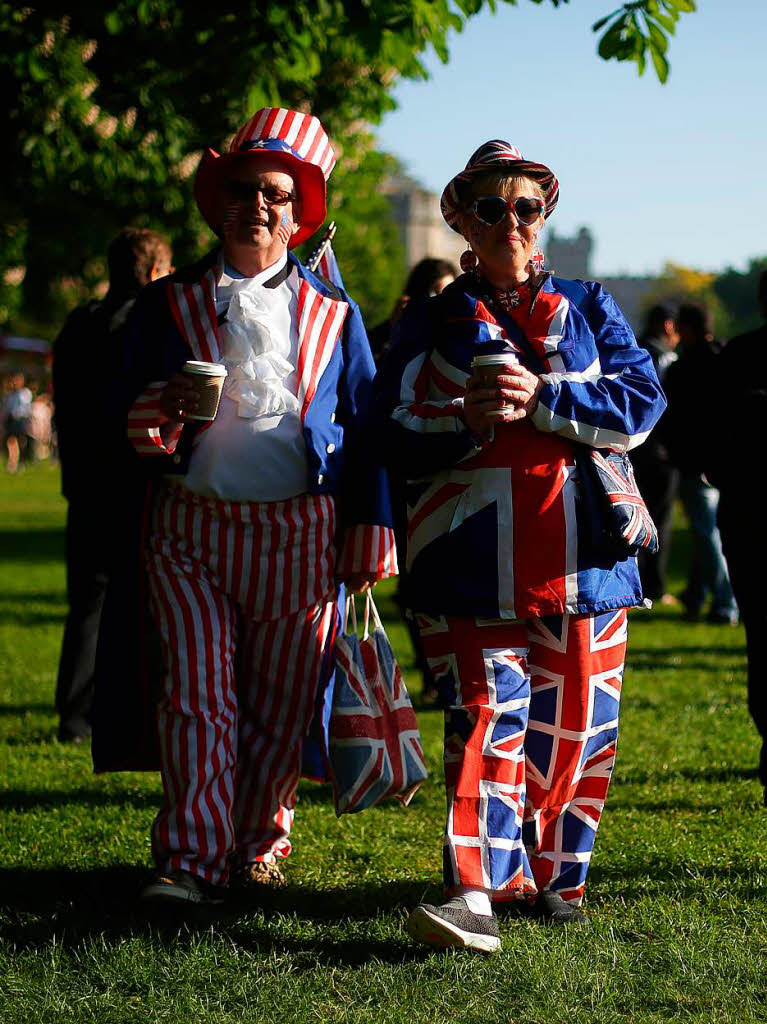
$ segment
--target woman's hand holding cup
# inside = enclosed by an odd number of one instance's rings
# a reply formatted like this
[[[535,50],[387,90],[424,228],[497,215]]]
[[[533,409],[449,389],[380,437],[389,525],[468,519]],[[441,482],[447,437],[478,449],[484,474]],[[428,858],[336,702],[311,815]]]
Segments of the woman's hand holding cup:
[[[499,354],[476,357],[472,364],[473,374],[468,380],[463,407],[463,417],[470,431],[479,437],[487,437],[495,425],[522,419],[534,410],[538,393],[542,385],[540,379],[511,357]]]

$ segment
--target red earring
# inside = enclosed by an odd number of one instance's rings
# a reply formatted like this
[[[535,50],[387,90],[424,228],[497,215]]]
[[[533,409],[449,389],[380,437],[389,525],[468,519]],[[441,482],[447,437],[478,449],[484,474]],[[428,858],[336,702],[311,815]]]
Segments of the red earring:
[[[536,273],[542,272],[545,266],[545,257],[543,252],[539,245],[536,243],[534,247],[530,262],[533,268]]]
[[[477,258],[473,251],[470,248],[461,253],[459,261],[461,270],[465,273],[470,273],[476,269],[477,265]]]

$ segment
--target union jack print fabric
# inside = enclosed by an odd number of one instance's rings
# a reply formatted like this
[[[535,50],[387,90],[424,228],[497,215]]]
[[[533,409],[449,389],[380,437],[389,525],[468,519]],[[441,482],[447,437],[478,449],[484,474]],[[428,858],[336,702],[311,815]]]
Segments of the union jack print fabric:
[[[596,478],[596,484],[608,505],[607,519],[614,542],[624,545],[627,554],[634,554],[640,549],[645,549],[650,553],[658,552],[659,542],[657,529],[638,488],[632,466],[627,456],[616,453],[591,450],[589,456]]]
[[[619,707],[627,633],[625,609],[600,614],[555,616],[511,623],[497,620],[417,616],[426,655],[445,707],[445,771],[448,805],[444,850],[444,877],[448,890],[463,886],[487,889],[495,901],[522,898],[543,889],[553,889],[569,902],[580,903],[615,757]]]
[[[606,520],[605,507],[588,508],[578,455],[596,449],[625,452],[645,440],[665,404],[649,355],[637,346],[630,329],[609,295],[598,285],[547,277],[536,292],[525,286],[518,289],[520,302],[507,310],[496,308],[471,275],[463,275],[420,310],[406,311],[398,325],[399,334],[376,381],[378,434],[388,460],[408,481],[407,606],[430,613],[515,619],[554,614],[577,614],[641,604],[642,598],[636,563],[623,552],[609,559],[593,542]],[[538,375],[542,384],[534,413],[521,421],[495,424],[491,437],[479,439],[470,433],[460,412],[475,355],[505,353]]]
[[[358,812],[374,805],[389,796],[398,796],[406,805],[427,775],[416,717],[401,672],[372,601],[368,595],[368,607],[374,619],[374,629],[359,639],[353,617],[351,633],[344,629],[335,642],[336,672],[329,731],[329,754],[337,814]]]

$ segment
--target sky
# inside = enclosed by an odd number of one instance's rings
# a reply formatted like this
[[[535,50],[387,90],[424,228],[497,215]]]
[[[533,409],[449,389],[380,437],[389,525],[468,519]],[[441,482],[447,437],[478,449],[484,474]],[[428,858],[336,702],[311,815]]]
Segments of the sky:
[[[562,7],[519,0],[515,8],[501,2],[494,16],[488,9],[471,19],[462,33],[450,36],[450,62],[444,66],[434,54],[427,55],[428,82],[400,81],[393,94],[400,107],[386,116],[377,133],[381,148],[401,158],[408,173],[437,194],[464,165],[476,147],[491,138],[502,138],[516,145],[525,157],[547,164],[560,178],[561,197],[551,222],[557,234],[569,236],[586,225],[596,238],[591,270],[597,276],[656,274],[667,261],[703,270],[744,269],[749,259],[767,254],[767,74],[765,70],[767,0],[698,0],[698,12],[681,15],[668,52],[672,72],[663,86],[649,67],[640,79],[634,64],[600,60],[591,24],[620,5],[618,0],[572,0]]]

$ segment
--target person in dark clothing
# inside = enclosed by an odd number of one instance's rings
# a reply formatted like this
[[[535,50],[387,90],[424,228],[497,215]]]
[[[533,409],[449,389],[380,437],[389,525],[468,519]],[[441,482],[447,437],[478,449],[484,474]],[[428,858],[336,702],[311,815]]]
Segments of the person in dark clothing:
[[[639,555],[639,565],[644,595],[651,600],[664,604],[676,604],[676,599],[667,591],[666,574],[671,545],[673,504],[678,490],[678,471],[670,458],[665,433],[665,414],[644,443],[633,452],[631,458],[640,490],[658,530],[659,549],[654,555],[641,548]],[[637,343],[650,353],[659,381],[663,386],[668,368],[678,359],[675,350],[678,340],[673,309],[665,303],[652,306],[646,315],[645,328]]]
[[[760,276],[758,294],[760,311],[766,322],[757,329],[732,338],[714,363],[718,393],[726,396],[704,455],[704,465],[708,478],[719,487],[721,496],[718,514],[718,524],[735,594],[745,629],[748,667],[748,708],[762,740],[758,776],[765,789],[765,801],[767,805],[767,588],[767,548],[760,533],[762,517],[750,497],[749,486],[755,466],[752,442],[762,437],[767,416],[767,273],[766,269]]]
[[[389,350],[394,332],[401,316],[407,306],[422,302],[438,294],[456,278],[458,272],[451,262],[441,259],[426,257],[413,266],[408,276],[403,294],[398,299],[390,318],[370,330],[368,336],[376,365],[379,369]],[[402,483],[396,476],[390,475],[389,482],[400,571],[396,600],[399,605],[409,632],[414,652],[415,666],[422,678],[422,698],[429,701],[433,700],[435,694],[431,673],[424,654],[419,632],[411,612],[402,604],[401,597],[403,582],[406,572],[405,566],[407,539],[407,518],[406,501]]]
[[[709,594],[712,598],[708,618],[709,623],[735,625],[738,620],[737,605],[733,594],[716,519],[719,494],[703,474],[702,439],[710,422],[710,412],[715,405],[712,396],[720,390],[715,384],[715,364],[723,346],[714,340],[709,311],[700,305],[689,304],[680,306],[677,317],[679,359],[666,370],[665,387],[668,404],[664,425],[664,431],[669,453],[680,474],[679,492],[694,538],[694,550],[686,587],[681,596],[689,618],[698,619]]]
[[[399,298],[389,319],[367,332],[376,365],[379,370],[389,351],[394,332],[406,307],[423,302],[439,293],[456,278],[458,272],[450,262],[441,259],[426,257],[413,266],[408,276],[403,294]],[[399,575],[395,600],[399,607],[409,633],[414,653],[415,666],[422,679],[422,699],[432,703],[436,695],[432,675],[425,656],[419,630],[412,613],[402,602],[403,585],[406,575],[407,525],[407,507],[403,484],[400,478],[394,474],[389,474],[389,481],[397,549],[399,553]]]
[[[458,270],[449,262],[442,259],[426,257],[414,265],[408,276],[403,294],[398,299],[390,317],[370,330],[368,336],[376,365],[388,350],[391,342],[393,328],[409,303],[421,301],[441,293],[444,288],[456,278]]]
[[[103,300],[92,302],[71,312],[54,345],[53,374],[55,416],[62,476],[62,492],[68,503],[66,538],[67,594],[69,606],[60,656],[55,699],[59,720],[59,741],[81,743],[90,733],[94,664],[101,611],[109,577],[115,522],[120,513],[122,492],[134,461],[122,424],[115,416],[116,403],[111,400],[122,370],[124,324],[142,286],[171,271],[171,248],[164,238],[150,229],[128,227],[121,230],[108,249],[109,289]],[[126,453],[123,461],[114,457],[121,449]]]

